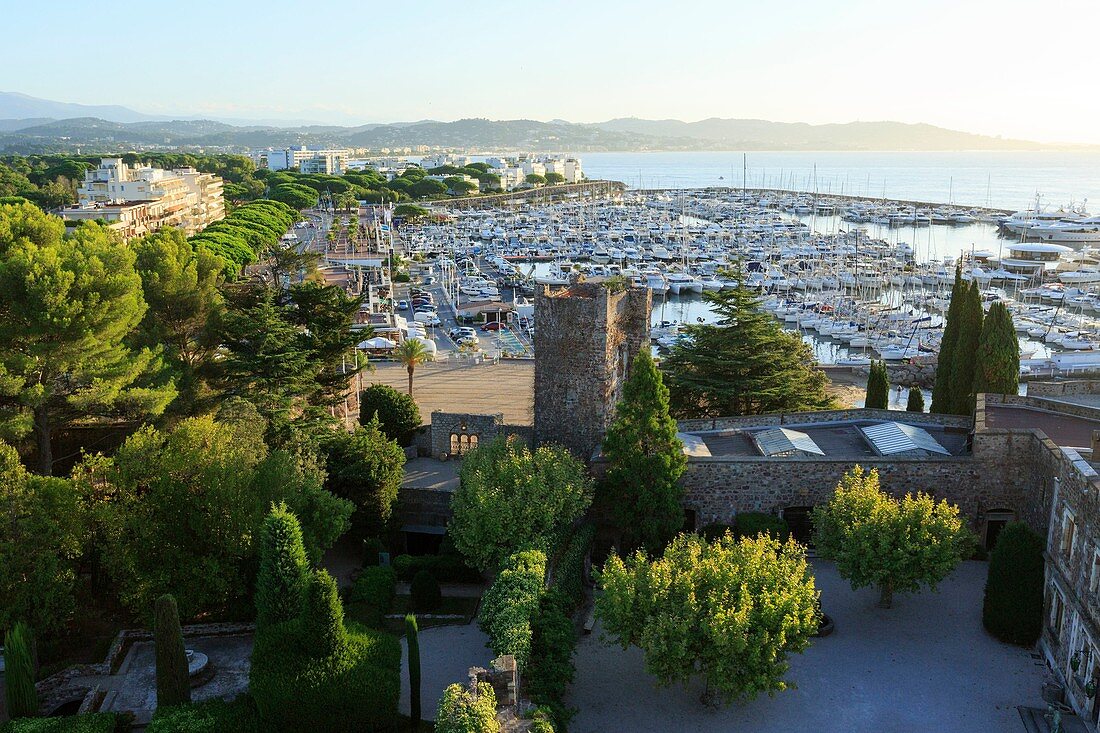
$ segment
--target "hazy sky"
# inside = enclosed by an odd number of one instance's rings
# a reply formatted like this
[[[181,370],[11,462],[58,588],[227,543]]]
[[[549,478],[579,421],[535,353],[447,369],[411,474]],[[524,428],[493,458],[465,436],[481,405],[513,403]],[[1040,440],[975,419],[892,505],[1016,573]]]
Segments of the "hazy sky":
[[[1100,0],[754,0],[694,1],[525,0],[498,2],[475,0],[316,0],[312,2],[233,0],[32,2],[4,0],[1,88],[60,101],[125,105],[147,113],[308,119],[341,124],[469,117],[557,119],[585,122],[625,116],[694,120],[709,117],[744,117],[817,123],[874,120],[925,122],[974,132],[1038,140],[1100,143]]]

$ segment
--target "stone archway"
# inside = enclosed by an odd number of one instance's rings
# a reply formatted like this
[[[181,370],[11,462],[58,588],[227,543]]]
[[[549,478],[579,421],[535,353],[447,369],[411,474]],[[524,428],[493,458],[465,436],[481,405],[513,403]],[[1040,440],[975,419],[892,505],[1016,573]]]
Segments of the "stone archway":
[[[1016,520],[1016,514],[1013,510],[1005,509],[997,509],[985,513],[982,534],[984,548],[988,551],[992,550],[1001,531],[1008,523]]]

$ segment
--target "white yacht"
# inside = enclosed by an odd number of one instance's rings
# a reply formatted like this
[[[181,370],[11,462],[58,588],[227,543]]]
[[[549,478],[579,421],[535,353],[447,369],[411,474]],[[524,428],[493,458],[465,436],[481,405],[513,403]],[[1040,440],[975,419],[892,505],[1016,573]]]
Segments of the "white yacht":
[[[671,273],[667,275],[668,288],[675,294],[687,293],[691,292],[696,293],[702,293],[703,289],[703,285],[701,281],[691,275],[684,273]]]

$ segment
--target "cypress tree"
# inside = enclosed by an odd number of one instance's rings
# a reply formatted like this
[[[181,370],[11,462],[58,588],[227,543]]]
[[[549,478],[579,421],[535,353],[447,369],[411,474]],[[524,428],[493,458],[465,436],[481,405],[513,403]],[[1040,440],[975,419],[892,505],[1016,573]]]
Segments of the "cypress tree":
[[[677,425],[669,413],[669,391],[646,345],[634,359],[629,376],[623,387],[623,395],[605,437],[602,449],[609,465],[601,486],[602,497],[613,509],[626,545],[632,548],[642,547],[653,553],[660,552],[682,527],[684,519],[681,503],[682,489],[677,482],[687,466],[683,446],[677,435]]]
[[[35,665],[32,636],[29,628],[24,622],[16,622],[7,632],[4,639],[6,699],[8,716],[12,719],[24,717],[37,717],[39,713],[39,706],[35,682]]]
[[[912,386],[909,391],[906,411],[924,413],[924,397],[920,388],[916,386]]]
[[[960,324],[959,313],[963,305],[963,297],[966,287],[961,275],[961,262],[956,268],[955,277],[942,340],[939,352],[936,375],[932,398],[931,413],[950,414],[953,403],[953,384],[951,380],[955,349],[957,343]]]
[[[410,712],[411,726],[412,730],[418,730],[421,718],[421,669],[418,636],[418,626],[415,616],[407,613],[405,620],[408,661],[408,667],[410,690]]]
[[[260,565],[257,582],[256,604],[257,608],[257,628],[298,618],[302,608],[302,596],[308,572],[308,566],[299,521],[284,503],[273,507],[263,524],[260,537]]]
[[[868,378],[865,407],[872,409],[888,409],[889,379],[888,372],[884,361],[872,361]]]
[[[1011,315],[1003,302],[997,301],[992,304],[983,324],[978,346],[977,361],[974,377],[974,393],[1017,394],[1019,381],[1019,363],[1020,359],[1019,344]]]
[[[990,556],[983,606],[983,626],[994,636],[1004,642],[1029,647],[1037,641],[1041,633],[1043,609],[1044,563],[1043,557],[1044,539],[1022,523],[1014,522],[1007,525],[1000,533]]]
[[[983,312],[977,283],[973,282],[966,289],[959,315],[960,325],[952,366],[952,402],[949,412],[953,414],[962,415],[970,414],[974,406],[973,388],[976,368],[978,347],[983,325]]]
[[[335,581],[327,571],[317,570],[310,575],[306,586],[303,622],[304,640],[313,651],[313,656],[320,658],[334,657],[342,654],[346,647],[347,639],[343,619],[343,608]]]
[[[190,703],[190,683],[188,665],[179,619],[176,601],[169,593],[158,597],[155,606],[155,627],[154,632],[157,694],[157,707],[163,707]]]

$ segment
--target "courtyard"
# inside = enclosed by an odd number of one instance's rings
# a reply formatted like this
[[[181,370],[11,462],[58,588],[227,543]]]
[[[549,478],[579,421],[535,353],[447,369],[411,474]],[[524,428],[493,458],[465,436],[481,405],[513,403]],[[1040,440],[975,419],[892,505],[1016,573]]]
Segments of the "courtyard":
[[[896,596],[892,610],[876,608],[878,594],[873,588],[853,592],[829,562],[813,562],[824,611],[833,617],[837,628],[831,636],[816,640],[804,654],[792,656],[789,677],[798,687],[715,711],[700,704],[701,682],[661,689],[646,671],[642,651],[603,644],[596,632],[580,640],[575,658],[577,673],[566,703],[579,710],[568,728],[574,733],[620,730],[638,733],[697,730],[764,733],[802,731],[817,733],[1000,733],[1024,730],[1016,705],[1044,706],[1039,696],[1045,668],[1028,650],[1002,644],[985,633],[980,622],[986,563],[966,561],[936,592]]]

